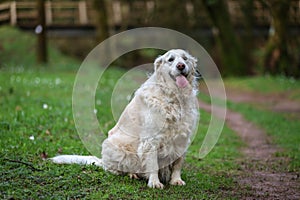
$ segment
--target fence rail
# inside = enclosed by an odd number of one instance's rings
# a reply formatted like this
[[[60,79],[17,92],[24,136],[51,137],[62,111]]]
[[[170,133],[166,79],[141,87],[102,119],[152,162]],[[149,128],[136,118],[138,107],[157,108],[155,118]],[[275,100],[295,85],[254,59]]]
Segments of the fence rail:
[[[96,12],[91,3],[91,1],[85,0],[79,1],[46,1],[45,4],[46,22],[47,26],[70,26],[74,27],[91,26],[95,26]],[[128,1],[112,0],[108,2],[109,27],[120,27],[129,26],[133,27],[145,25],[144,26],[150,25],[146,19],[154,11],[155,1],[151,0],[135,1],[128,3]],[[0,3],[0,24],[9,24],[19,26],[24,26],[33,27],[37,25],[37,16],[36,1],[9,1],[11,2]],[[271,22],[271,17],[269,11],[261,4],[259,0],[255,0],[254,5],[255,26],[261,26],[263,25],[268,26]],[[229,0],[228,3],[229,11],[231,19],[235,26],[243,25],[243,13],[238,0]],[[292,0],[291,5],[289,19],[291,25],[300,27],[300,0]],[[190,15],[194,15],[196,11],[188,0],[186,4],[187,13]],[[209,21],[205,15],[201,16],[201,20],[202,25],[208,25]]]
[[[91,19],[92,16],[88,17],[88,12],[91,12],[92,8],[87,5],[86,1],[72,2],[56,2],[46,1],[45,3],[46,25],[72,25],[76,26],[85,25],[90,25],[94,22]],[[0,3],[0,24],[7,24],[23,26],[35,26],[37,22],[38,15],[35,2],[23,2],[11,1],[13,2]]]

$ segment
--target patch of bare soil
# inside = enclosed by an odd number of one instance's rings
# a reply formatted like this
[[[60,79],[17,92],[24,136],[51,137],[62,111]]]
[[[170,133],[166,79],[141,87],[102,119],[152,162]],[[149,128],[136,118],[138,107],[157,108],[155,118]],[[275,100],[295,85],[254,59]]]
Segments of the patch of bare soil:
[[[228,110],[227,109],[226,120],[226,124],[239,135],[244,143],[246,144],[242,151],[244,155],[243,159],[238,161],[241,167],[240,172],[236,179],[238,185],[234,191],[230,191],[229,194],[240,197],[238,198],[241,199],[300,199],[300,191],[299,174],[287,172],[284,169],[288,162],[285,158],[275,157],[273,153],[282,151],[278,147],[271,143],[270,139],[263,130],[246,120],[244,118],[241,114]],[[242,102],[250,101],[250,95],[247,99],[243,93],[241,98],[229,93],[230,100],[234,99],[236,101],[240,98]],[[203,102],[199,102],[199,107],[209,112],[211,108],[210,105]],[[263,103],[265,101],[262,99],[255,97],[251,97],[252,101],[254,98],[256,102],[260,99]],[[221,112],[222,108],[217,108],[220,112],[216,112],[216,115]]]

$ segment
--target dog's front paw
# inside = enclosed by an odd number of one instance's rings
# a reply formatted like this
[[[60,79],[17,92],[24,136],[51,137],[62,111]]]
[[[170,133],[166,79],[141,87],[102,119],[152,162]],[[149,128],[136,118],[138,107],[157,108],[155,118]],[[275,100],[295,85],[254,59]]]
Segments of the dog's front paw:
[[[152,188],[156,188],[163,189],[164,187],[164,185],[158,180],[152,180],[154,181],[149,180],[148,183],[148,187]]]
[[[177,179],[175,180],[171,180],[170,183],[172,185],[179,185],[182,186],[187,184],[181,179]]]
[[[130,173],[129,176],[131,179],[138,179],[136,180],[140,179],[138,175],[133,173]]]

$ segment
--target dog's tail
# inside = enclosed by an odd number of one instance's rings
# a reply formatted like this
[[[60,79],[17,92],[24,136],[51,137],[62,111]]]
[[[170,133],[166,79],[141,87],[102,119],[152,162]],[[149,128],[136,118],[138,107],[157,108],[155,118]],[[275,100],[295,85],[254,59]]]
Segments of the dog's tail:
[[[72,164],[89,165],[93,165],[93,164],[97,166],[103,167],[102,160],[103,159],[100,159],[95,156],[88,156],[70,155],[59,155],[61,156],[57,156],[49,159],[51,160],[51,161],[58,164]]]

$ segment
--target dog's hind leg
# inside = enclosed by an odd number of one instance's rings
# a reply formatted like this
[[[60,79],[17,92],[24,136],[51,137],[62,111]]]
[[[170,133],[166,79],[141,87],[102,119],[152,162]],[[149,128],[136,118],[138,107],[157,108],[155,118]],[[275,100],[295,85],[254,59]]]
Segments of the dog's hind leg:
[[[181,157],[177,159],[173,164],[171,178],[170,184],[173,185],[183,185],[187,184],[181,179],[181,169],[183,164],[184,158],[185,157]]]

